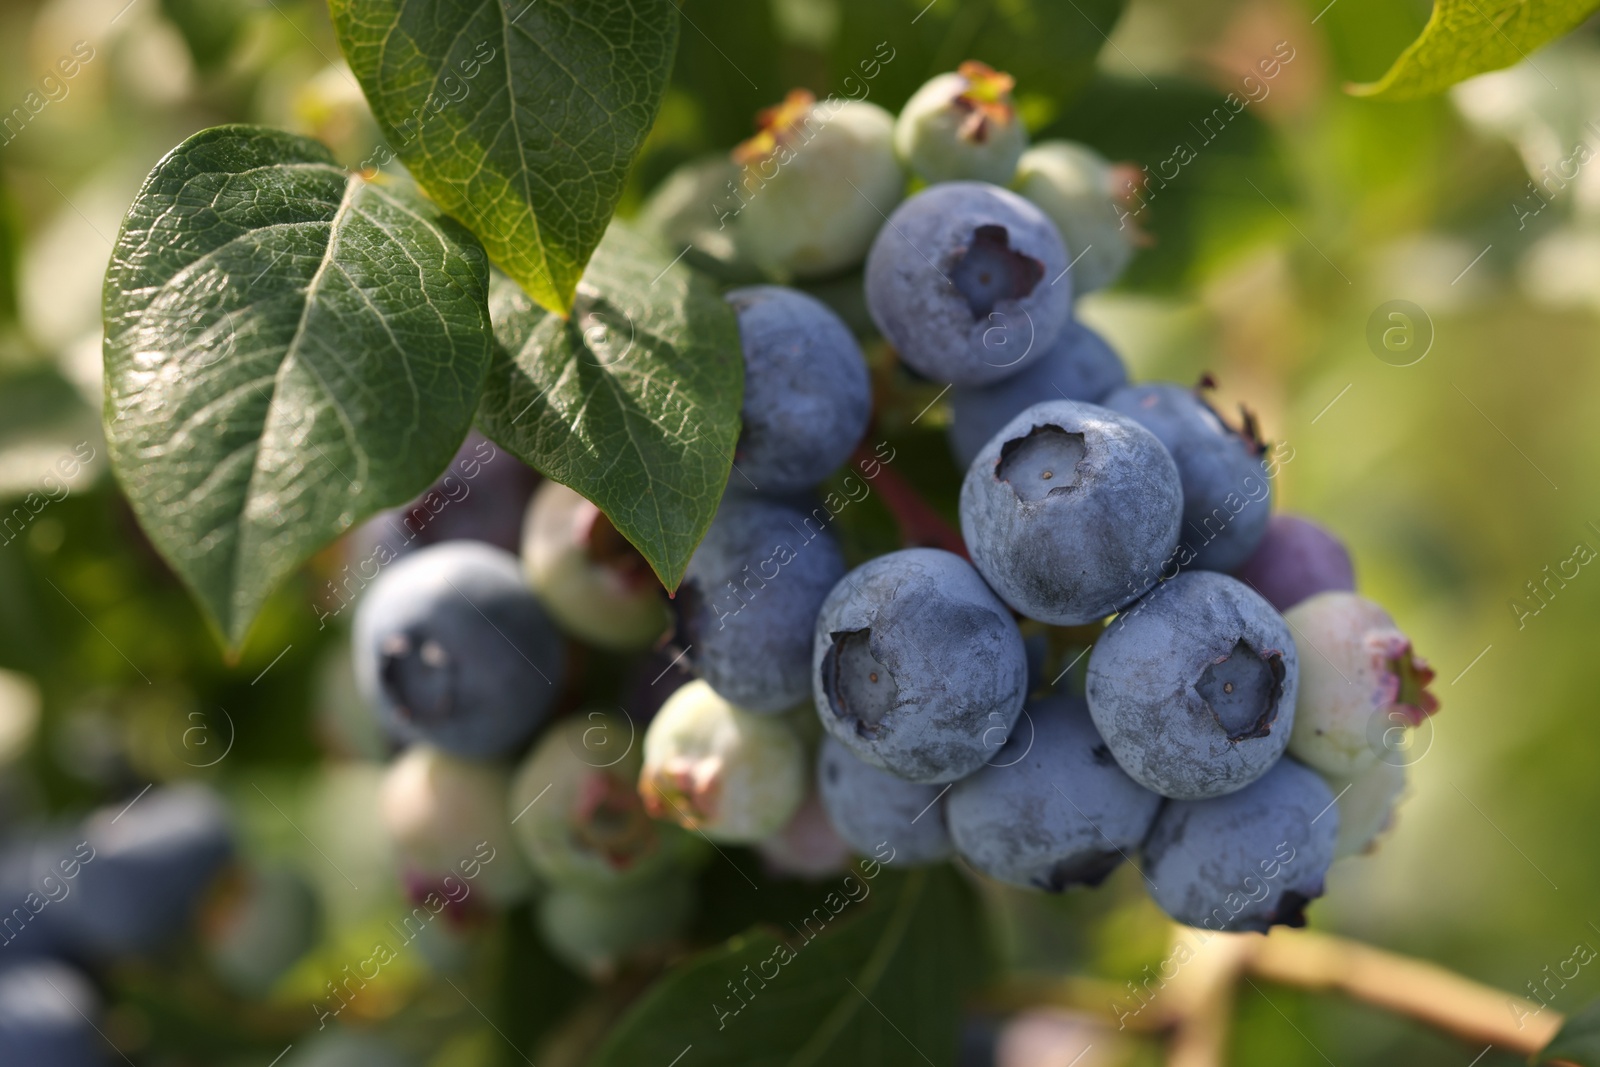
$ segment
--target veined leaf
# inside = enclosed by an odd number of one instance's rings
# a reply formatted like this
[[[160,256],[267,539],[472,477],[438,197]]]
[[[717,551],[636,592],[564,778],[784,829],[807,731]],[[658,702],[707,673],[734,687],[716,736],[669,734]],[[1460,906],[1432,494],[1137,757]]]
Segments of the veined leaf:
[[[1401,100],[1434,94],[1475,75],[1513,65],[1548,42],[1574,29],[1600,5],[1596,0],[1435,0],[1431,17],[1416,40],[1406,48],[1382,78],[1375,82],[1350,87],[1355,95]]]
[[[478,422],[484,432],[529,464],[595,502],[643,554],[667,589],[675,589],[691,555],[711,522],[729,475],[738,434],[743,385],[743,362],[735,316],[713,285],[621,224],[614,222],[578,287],[573,311],[567,320],[539,308],[512,280],[498,275],[491,288],[490,308],[500,346],[486,385]]]
[[[487,262],[477,242],[406,183],[372,183],[339,168],[322,145],[258,126],[226,126],[198,133],[169,153],[147,178],[122,227],[105,281],[106,430],[112,464],[147,534],[197,594],[229,642],[240,643],[267,594],[310,554],[366,516],[415,496],[446,466],[470,425],[493,344],[486,306]]]
[[[340,43],[393,150],[435,200],[478,235],[493,259],[541,306],[565,315],[571,306],[576,286],[618,203],[630,164],[652,125],[669,78],[678,32],[678,9],[667,0],[333,0],[329,4]]]
[[[852,874],[835,886],[819,885],[814,911],[795,916],[790,929],[778,932],[754,931],[696,958],[665,976],[620,1023],[592,1062],[593,1067],[619,1067],[679,1060],[679,1067],[796,1067],[868,1063],[891,1067],[943,1067],[956,1063],[962,999],[970,985],[980,980],[983,961],[979,916],[972,894],[952,868],[943,866],[902,874],[881,871],[876,881]]]

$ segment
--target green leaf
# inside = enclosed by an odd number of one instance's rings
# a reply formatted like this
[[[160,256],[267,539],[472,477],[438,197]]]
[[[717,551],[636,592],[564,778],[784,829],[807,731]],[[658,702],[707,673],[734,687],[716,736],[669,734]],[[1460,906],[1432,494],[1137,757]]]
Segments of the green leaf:
[[[675,969],[648,992],[609,1037],[591,1067],[623,1067],[680,1060],[681,1067],[804,1067],[866,1062],[885,1067],[942,1067],[956,1063],[962,1000],[969,986],[982,978],[983,956],[979,914],[970,890],[953,869],[943,865],[902,875],[880,870],[875,880],[859,874],[817,887],[813,910],[793,916],[789,930],[750,932]]]
[[[619,223],[613,223],[576,291],[576,303],[568,319],[541,310],[512,280],[497,275],[491,288],[490,307],[499,344],[478,418],[483,431],[525,462],[595,502],[647,559],[667,589],[675,589],[693,551],[708,528],[728,479],[739,428],[744,372],[735,316],[712,284]]]
[[[677,8],[665,0],[331,0],[330,7],[340,43],[392,148],[430,195],[478,236],[496,262],[542,306],[565,315],[571,306],[576,286],[623,192],[629,166],[655,119],[669,76],[678,34]]]
[[[1543,45],[1575,28],[1600,5],[1594,0],[1435,0],[1431,17],[1416,40],[1405,49],[1384,76],[1376,82],[1350,86],[1355,95],[1401,100],[1436,94],[1469,77],[1515,64]]]
[[[487,263],[472,237],[406,184],[368,182],[339,168],[321,144],[257,126],[224,126],[194,135],[160,161],[139,192],[119,235],[105,283],[106,428],[112,465],[147,534],[198,596],[229,642],[239,644],[268,593],[310,554],[370,514],[410,499],[443,470],[468,429],[494,345],[486,307]]]
[[[1600,1001],[1594,1001],[1567,1019],[1553,1040],[1530,1061],[1536,1064],[1563,1063],[1584,1067],[1600,1067]]]

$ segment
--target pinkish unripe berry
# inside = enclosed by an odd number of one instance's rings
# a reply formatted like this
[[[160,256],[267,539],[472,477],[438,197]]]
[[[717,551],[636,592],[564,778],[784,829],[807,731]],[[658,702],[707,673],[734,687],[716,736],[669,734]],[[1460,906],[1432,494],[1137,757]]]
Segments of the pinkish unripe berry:
[[[1308,599],[1286,613],[1300,654],[1299,692],[1289,754],[1330,776],[1353,777],[1383,759],[1388,762],[1403,762],[1404,730],[1417,727],[1440,706],[1427,687],[1435,675],[1425,660],[1415,654],[1411,642],[1382,607],[1352,592],[1326,592]]]

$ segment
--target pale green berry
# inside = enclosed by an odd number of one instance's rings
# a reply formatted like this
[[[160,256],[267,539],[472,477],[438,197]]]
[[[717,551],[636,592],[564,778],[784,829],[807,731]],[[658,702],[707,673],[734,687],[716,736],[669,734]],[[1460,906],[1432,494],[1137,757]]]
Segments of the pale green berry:
[[[670,619],[659,581],[638,551],[622,536],[599,508],[574,490],[553,481],[545,481],[529,503],[522,539],[522,562],[528,581],[548,612],[562,628],[587,643],[623,652],[646,649],[664,634]]]
[[[1073,265],[1071,269],[1074,292],[1080,294],[1106,287],[1120,277],[1143,238],[1130,216],[1120,205],[1115,167],[1087,146],[1062,140],[1040,142],[1022,155],[1017,167],[1014,188],[1048,215],[1058,228]]]
[[[740,263],[734,237],[738,210],[743,202],[735,195],[742,168],[725,153],[684,163],[664,178],[643,206],[636,220],[638,227],[672,250],[691,249],[690,258],[714,269],[726,268],[738,276]],[[743,276],[752,279],[760,274],[747,267]]]
[[[624,716],[590,710],[552,725],[516,774],[508,808],[518,843],[536,871],[556,885],[602,887],[649,879],[690,854],[693,845],[680,830],[651,820],[635,788],[641,765],[641,740],[632,722]]]
[[[1407,731],[1418,726],[1438,708],[1438,700],[1426,689],[1434,674],[1382,607],[1353,592],[1324,592],[1301,602],[1284,615],[1295,637],[1300,667],[1295,717],[1288,753],[1324,773],[1350,779],[1380,762],[1403,763],[1414,760]]]
[[[742,167],[726,203],[740,256],[779,280],[819,277],[839,272],[861,261],[883,221],[903,196],[905,178],[892,146],[894,119],[886,110],[862,101],[815,100],[809,92],[794,90],[782,104],[761,113],[759,133],[734,150],[734,161]]]
[[[246,869],[226,880],[201,917],[202,942],[213,969],[232,990],[249,997],[263,997],[315,943],[320,933],[321,917],[318,896],[302,875],[288,868]]]
[[[894,142],[897,155],[919,177],[930,184],[945,181],[971,180],[1003,185],[1010,183],[1027,143],[1027,133],[1011,102],[1014,78],[976,61],[966,61],[955,72],[938,75],[922,86],[905,104],[895,124]]]
[[[556,887],[540,901],[537,920],[539,929],[551,951],[574,968],[600,980],[609,977],[628,959],[668,945],[684,931],[691,916],[694,902],[693,883],[685,872],[673,870],[645,882],[601,888]]]
[[[523,898],[531,887],[532,874],[515,845],[507,813],[509,776],[501,766],[460,759],[425,744],[409,748],[386,772],[381,788],[378,807],[393,844],[406,882],[414,891],[437,886],[450,890],[451,899],[463,896],[457,885],[465,884],[493,905],[506,905]]]
[[[808,788],[805,746],[783,717],[755,714],[725,701],[702,679],[679,688],[663,705],[644,736],[644,764],[637,787],[651,815],[702,832],[712,840],[736,843],[756,843],[781,830],[799,807]]]
[[[1380,761],[1352,778],[1323,775],[1336,796],[1339,812],[1338,835],[1335,845],[1335,859],[1358,855],[1373,850],[1378,838],[1392,826],[1396,809],[1406,790],[1407,776],[1406,766]]]

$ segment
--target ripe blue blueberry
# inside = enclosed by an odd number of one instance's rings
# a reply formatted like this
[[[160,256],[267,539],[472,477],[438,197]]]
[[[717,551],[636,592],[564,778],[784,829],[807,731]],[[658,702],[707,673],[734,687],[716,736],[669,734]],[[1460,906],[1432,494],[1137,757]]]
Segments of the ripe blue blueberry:
[[[844,572],[844,561],[832,534],[812,515],[786,503],[730,492],[724,497],[708,533],[690,560],[674,603],[678,618],[677,636],[695,670],[721,697],[745,710],[763,713],[783,711],[803,701],[810,690],[811,630],[823,600]]]
[[[874,321],[907,365],[931,379],[968,387],[991,384],[1020,372],[1030,356],[1037,358],[1055,341],[1071,316],[1071,283],[1063,274],[1069,261],[1053,224],[1032,204],[1005,189],[976,182],[951,182],[932,186],[904,203],[881,229],[867,257],[865,283],[867,302]]]
[[[511,752],[527,740],[542,722],[561,684],[564,660],[563,644],[540,604],[525,584],[515,555],[477,542],[457,541],[424,548],[392,564],[367,590],[358,607],[352,637],[357,680],[362,693],[390,732],[408,741],[425,741],[454,754],[471,758],[491,758]]]
[[[960,526],[976,567],[1005,602],[1027,617],[1058,625],[1078,625],[1097,620],[1135,600],[1154,584],[1177,543],[1183,498],[1176,466],[1157,438],[1132,420],[1090,404],[1058,400],[1036,404],[1009,421],[980,451],[966,473],[960,496]]]
[[[1026,694],[1027,666],[1023,641],[1014,619],[968,563],[951,553],[932,549],[909,549],[878,557],[848,573],[829,595],[816,622],[812,675],[817,711],[827,731],[863,760],[915,783],[945,783],[970,774],[997,750],[1018,716]]]
[[[941,786],[912,783],[861,760],[850,749],[832,737],[826,737],[818,753],[817,780],[822,802],[834,827],[855,852],[864,855],[881,855],[882,845],[889,847],[892,865],[911,866],[940,862],[952,853],[941,798]]]
[[[0,1067],[100,1067],[110,1062],[109,1045],[96,1027],[102,1013],[100,999],[89,979],[68,964],[53,960],[8,961],[0,967]]]
[[[1013,885],[1058,892],[1075,885],[1098,885],[1144,841],[1163,799],[1136,783],[1121,769],[1096,731],[1082,700],[1062,696],[1029,704],[1004,748],[981,769],[952,788],[946,802],[946,817],[956,850],[978,870]]]
[[[1036,359],[1029,359],[1020,373],[990,386],[952,389],[952,421],[947,435],[958,466],[965,469],[990,438],[1024,410],[1038,402],[1061,399],[1097,403],[1114,390],[1127,384],[1127,372],[1118,354],[1095,332],[1075,319],[1068,323],[1057,340]]]
[[[1172,799],[1195,799],[1217,796],[1240,789],[1265,774],[1283,755],[1294,725],[1298,675],[1297,650],[1286,622],[1267,602],[1238,580],[1212,572],[1192,571],[1166,581],[1112,622],[1098,639],[1089,660],[1085,691],[1094,722],[1122,767],[1140,784]]]
[[[1134,385],[1115,391],[1103,400],[1103,404],[1149,429],[1168,448],[1177,464],[1184,495],[1181,566],[1230,572],[1246,561],[1264,536],[1271,512],[1272,485],[1260,460],[1264,447],[1248,414],[1243,431],[1230,428],[1196,392],[1176,384]]]
[[[767,285],[731,290],[726,299],[736,309],[745,365],[742,429],[734,457],[740,473],[764,493],[785,494],[816,486],[847,460],[866,430],[871,406],[871,386],[860,348],[844,322],[820,300],[797,290]]]
[[[1296,515],[1278,514],[1270,519],[1265,533],[1252,555],[1233,573],[1254,588],[1280,611],[1284,612],[1315,595],[1330,591],[1353,592],[1356,588],[1352,561],[1349,552],[1339,539],[1319,524]]]
[[[234,853],[234,840],[228,813],[221,798],[209,788],[189,783],[153,789],[137,800],[100,809],[89,816],[80,831],[92,850],[92,858],[82,863],[70,895],[50,905],[69,942],[82,953],[96,957],[152,952],[182,931],[192,921],[203,898]]]
[[[1221,931],[1267,931],[1272,925],[1304,926],[1304,907],[1323,893],[1325,874],[1333,859],[1340,815],[1331,790],[1315,772],[1291,759],[1283,759],[1252,785],[1223,797],[1168,803],[1157,818],[1145,847],[1146,872],[1154,899],[1170,917],[1185,924]]]

